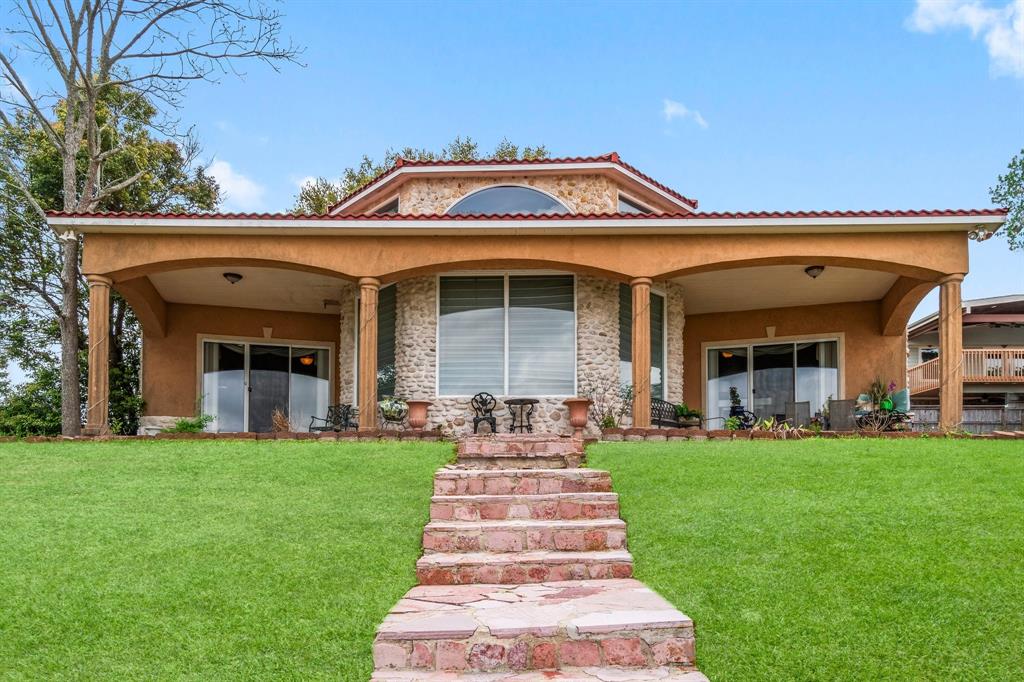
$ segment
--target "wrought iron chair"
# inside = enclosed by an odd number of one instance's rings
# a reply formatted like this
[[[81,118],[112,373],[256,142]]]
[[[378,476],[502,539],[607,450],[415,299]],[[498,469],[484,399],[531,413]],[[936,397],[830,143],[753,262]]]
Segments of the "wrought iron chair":
[[[678,428],[682,425],[679,420],[675,405],[667,401],[657,398],[651,398],[651,424],[658,427]]]
[[[489,423],[492,433],[497,433],[496,420],[493,412],[497,402],[493,395],[485,392],[480,392],[473,397],[471,402],[475,415],[473,419],[473,431],[476,435],[480,423]]]
[[[312,417],[308,430],[312,432],[343,431],[350,429],[358,429],[357,414],[357,410],[350,404],[339,404],[328,407],[326,418]],[[316,423],[321,421],[321,425]]]

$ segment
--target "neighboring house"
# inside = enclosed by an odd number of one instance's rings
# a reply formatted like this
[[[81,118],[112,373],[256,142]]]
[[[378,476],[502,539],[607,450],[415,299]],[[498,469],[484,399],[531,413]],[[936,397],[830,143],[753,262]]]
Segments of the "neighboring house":
[[[541,399],[533,419],[538,429],[569,432],[563,398],[595,390],[614,391],[621,381],[633,385],[632,425],[648,426],[652,396],[700,408],[717,425],[730,409],[730,393],[759,416],[783,415],[786,401],[806,401],[818,413],[830,398],[856,398],[876,376],[904,385],[907,319],[924,295],[939,285],[944,314],[940,332],[956,348],[960,343],[960,284],[968,268],[968,236],[984,238],[1003,225],[1004,210],[700,213],[695,201],[673,191],[612,155],[527,161],[401,162],[321,216],[278,214],[50,214],[53,229],[84,233],[83,270],[90,284],[90,365],[87,427],[94,432],[106,429],[108,298],[111,286],[124,296],[142,321],[144,424],[153,429],[201,409],[220,431],[269,430],[274,409],[287,413],[298,430],[334,403],[374,405],[382,394],[432,400],[431,424],[459,432],[471,428],[469,397],[478,392]],[[957,398],[961,383],[956,364],[946,368],[942,390]],[[361,428],[378,426],[377,409],[360,409]],[[951,425],[960,418],[952,409],[942,419]]]
[[[962,331],[963,403],[965,408],[988,406],[1017,408],[1024,407],[1024,293],[990,298],[967,300],[962,303]],[[908,328],[908,382],[915,407],[939,405],[939,358],[941,350],[938,330],[941,318],[937,312],[911,323]]]

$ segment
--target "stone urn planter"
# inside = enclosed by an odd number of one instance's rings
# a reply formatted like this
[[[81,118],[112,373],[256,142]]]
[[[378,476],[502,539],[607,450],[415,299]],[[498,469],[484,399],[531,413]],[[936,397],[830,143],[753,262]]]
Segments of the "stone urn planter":
[[[432,402],[428,400],[407,400],[408,410],[408,415],[407,417],[409,425],[412,429],[419,431],[423,429],[427,423],[427,411]]]
[[[583,428],[587,425],[589,408],[593,402],[589,399],[585,398],[570,398],[563,401],[563,404],[567,406],[569,411],[569,422],[574,430],[574,437],[578,438],[582,438]]]

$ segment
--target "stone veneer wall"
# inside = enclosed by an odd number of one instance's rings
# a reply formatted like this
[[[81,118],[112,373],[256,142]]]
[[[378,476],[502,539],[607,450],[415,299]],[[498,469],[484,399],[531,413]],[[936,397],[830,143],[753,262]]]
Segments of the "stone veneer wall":
[[[396,284],[396,394],[409,399],[433,399],[434,403],[429,412],[428,430],[438,428],[446,434],[457,435],[471,432],[473,412],[470,403],[471,396],[457,397],[435,397],[437,350],[437,281],[434,276],[409,279]],[[618,281],[579,274],[576,279],[577,323],[577,385],[580,394],[601,390],[616,393],[619,379]],[[668,345],[669,399],[674,402],[682,401],[682,335],[685,316],[681,286],[669,284],[664,287],[668,298]],[[351,402],[353,392],[355,289],[343,291],[339,348],[339,374],[342,402]],[[571,430],[562,398],[542,398],[531,417],[536,431],[570,434]],[[496,412],[500,430],[509,424],[508,411],[499,397],[499,402]],[[586,435],[598,435],[600,431],[592,419]],[[623,425],[629,426],[628,415]]]
[[[430,399],[435,395],[436,389],[437,289],[437,279],[433,275],[405,280],[396,284],[396,347],[395,351],[396,375],[395,393],[407,399]]]
[[[357,316],[356,302],[357,296],[357,287],[349,283],[344,283],[339,294],[340,309],[339,322],[338,364],[339,403],[350,404],[355,403],[355,372],[356,352],[355,343]]]
[[[670,282],[663,284],[666,296],[667,332],[667,366],[666,370],[668,382],[666,393],[666,400],[677,404],[683,402],[684,368],[684,354],[683,350],[685,317],[684,295],[682,285]]]
[[[608,178],[598,175],[562,175],[558,176],[517,176],[496,178],[480,177],[417,178],[406,183],[399,191],[400,208],[401,214],[444,214],[450,206],[467,194],[483,187],[495,185],[523,185],[544,191],[556,197],[576,213],[607,213],[616,211],[618,186]]]

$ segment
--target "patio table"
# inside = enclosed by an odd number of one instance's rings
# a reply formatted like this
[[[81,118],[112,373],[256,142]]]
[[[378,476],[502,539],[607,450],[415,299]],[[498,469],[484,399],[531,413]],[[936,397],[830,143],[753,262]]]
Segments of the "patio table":
[[[512,420],[509,431],[514,434],[517,430],[521,433],[525,431],[532,434],[531,416],[534,410],[534,406],[540,402],[537,398],[512,398],[504,401],[508,407]]]

